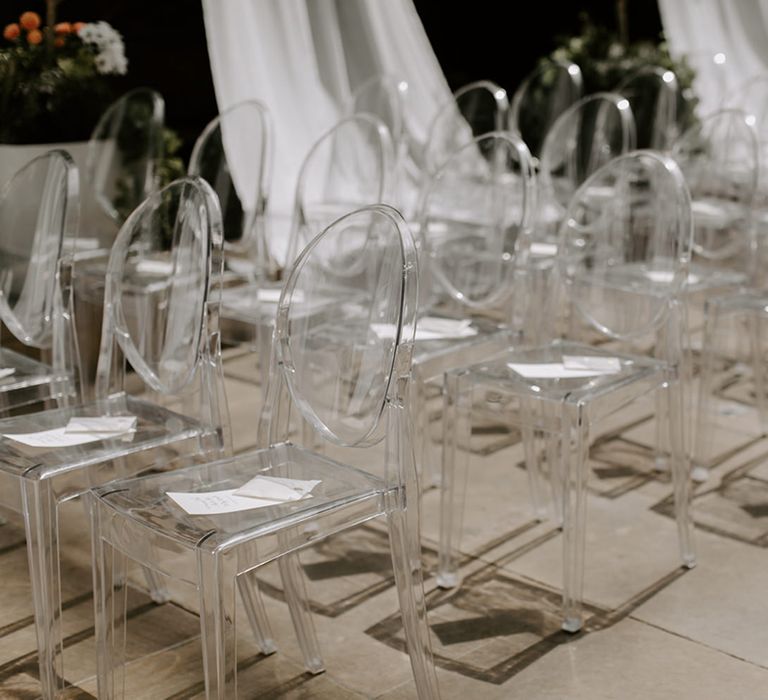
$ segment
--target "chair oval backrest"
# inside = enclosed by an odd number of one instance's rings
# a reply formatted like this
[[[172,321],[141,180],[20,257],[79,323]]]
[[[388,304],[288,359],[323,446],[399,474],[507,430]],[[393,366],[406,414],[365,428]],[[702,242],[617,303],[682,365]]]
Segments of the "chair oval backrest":
[[[265,242],[257,240],[259,236],[259,220],[264,218],[268,199],[271,161],[271,124],[267,108],[258,100],[248,100],[231,106],[211,121],[196,140],[190,159],[188,170],[189,175],[202,177],[212,186],[219,199],[224,225],[225,242],[251,248],[263,252]]]
[[[549,60],[527,76],[514,93],[509,110],[509,129],[520,134],[534,157],[538,158],[541,153],[544,137],[559,116],[583,96],[583,80],[580,68],[572,62]]]
[[[15,174],[0,193],[0,318],[19,341],[30,347],[51,348],[54,343],[55,328],[65,314],[72,326],[71,309],[62,309],[62,261],[68,256],[65,240],[73,241],[77,233],[79,210],[79,189],[77,169],[68,153],[60,150],[53,150],[32,160]]]
[[[755,117],[755,126],[760,136],[764,138],[768,131],[768,74],[761,73],[750,78],[725,95],[723,102],[725,108],[739,109]]]
[[[539,170],[540,193],[538,203],[539,208],[538,221],[541,226],[551,224],[558,226],[568,205],[579,186],[594,172],[615,157],[630,151],[635,147],[635,127],[631,108],[627,99],[615,93],[596,93],[580,100],[565,111],[555,122],[545,138],[542,148]]]
[[[179,395],[201,369],[204,373],[211,362],[211,339],[218,330],[214,325],[216,316],[210,313],[209,305],[218,306],[218,298],[211,295],[212,284],[221,276],[221,256],[212,253],[222,245],[222,223],[217,198],[211,187],[202,178],[182,178],[151,195],[133,212],[121,228],[111,252],[107,267],[101,352],[98,366],[97,396],[105,396],[111,391],[115,341],[126,359],[147,386],[160,394]]]
[[[693,253],[707,260],[724,260],[740,256],[742,267],[749,262],[747,257],[752,249],[754,234],[752,212],[758,185],[759,159],[758,137],[754,125],[754,117],[738,110],[726,109],[710,115],[685,132],[673,146],[671,153],[680,166],[691,194],[694,225]]]
[[[388,401],[404,401],[402,384],[410,375],[410,359],[414,335],[417,297],[417,265],[415,245],[409,230],[399,213],[388,205],[372,205],[353,212],[332,223],[304,249],[289,272],[279,301],[275,337],[277,360],[293,400],[306,420],[326,439],[338,445],[359,447],[374,444],[383,437],[385,427],[380,419]],[[335,258],[341,246],[351,253],[354,246],[359,247],[355,255],[366,263],[357,276],[340,279],[327,273],[329,258]]]
[[[629,75],[620,82],[615,91],[629,100],[635,120],[637,132],[637,148],[652,148],[658,150],[668,150],[679,134],[677,120],[678,103],[680,92],[677,78],[672,71],[658,66],[646,66]]]
[[[300,250],[309,243],[316,234],[342,215],[372,202],[376,203],[389,201],[394,178],[395,159],[391,135],[385,124],[375,116],[368,114],[355,114],[342,119],[318,139],[306,156],[299,172],[296,190],[293,218],[288,251],[287,266],[291,264]]]
[[[424,150],[424,162],[428,174],[435,172],[450,155],[479,135],[490,132],[503,130],[506,126],[509,103],[506,91],[498,85],[490,81],[477,81],[464,86],[454,93],[452,100],[439,109],[430,126]]]
[[[426,184],[419,219],[420,258],[422,273],[422,300],[428,295],[427,284],[432,284],[468,308],[488,308],[509,295],[518,247],[525,246],[530,223],[535,211],[535,183],[530,153],[520,137],[510,132],[493,132],[476,138],[449,157]]]
[[[160,94],[148,88],[137,88],[127,93],[114,102],[102,115],[89,140],[86,167],[87,180],[100,206],[111,218],[120,223],[150,194],[156,189],[156,165],[163,151],[164,101]]]
[[[727,94],[723,101],[723,107],[741,110],[754,117],[754,125],[757,132],[760,163],[760,171],[758,185],[759,203],[762,207],[768,199],[768,74],[763,73],[752,77]]]
[[[692,245],[692,218],[689,192],[680,168],[672,158],[655,151],[634,151],[616,158],[591,175],[574,196],[560,230],[558,261],[560,277],[575,308],[597,329],[610,337],[626,339],[645,335],[659,327],[686,280]]]
[[[403,142],[406,136],[405,112],[409,86],[407,82],[396,78],[390,75],[376,75],[361,83],[354,89],[347,103],[344,113],[348,115],[365,113],[373,115],[382,121],[388,128],[396,150]]]

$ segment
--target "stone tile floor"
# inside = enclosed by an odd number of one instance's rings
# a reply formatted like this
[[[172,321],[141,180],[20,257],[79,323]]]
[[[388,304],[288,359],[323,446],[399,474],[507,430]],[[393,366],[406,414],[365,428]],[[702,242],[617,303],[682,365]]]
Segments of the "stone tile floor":
[[[536,522],[531,513],[518,434],[484,420],[473,439],[462,561],[463,586],[448,592],[435,587],[439,492],[431,487],[423,495],[423,544],[431,629],[443,697],[540,700],[768,698],[768,565],[768,439],[756,437],[758,423],[748,403],[749,389],[730,386],[718,407],[717,453],[710,481],[697,487],[694,499],[699,565],[690,572],[679,567],[668,477],[652,470],[653,404],[642,404],[616,418],[592,450],[586,580],[587,620],[584,631],[572,636],[559,630],[561,534],[552,522]],[[374,522],[321,543],[302,555],[327,671],[314,677],[304,672],[276,571],[268,565],[260,575],[278,652],[267,657],[259,655],[243,624],[238,630],[239,682],[241,697],[403,700],[416,697],[398,618],[385,529]],[[138,589],[131,594],[126,698],[177,699],[204,698],[198,621],[191,591],[175,590],[173,602],[157,605]],[[23,533],[11,523],[0,526],[0,698],[35,699],[39,690],[35,639]],[[87,548],[72,547],[64,559],[65,678],[70,684],[66,698],[95,697],[95,658]],[[248,359],[232,360],[227,382],[237,450],[253,447],[260,388],[248,380]],[[436,423],[441,415],[437,403],[431,412]]]

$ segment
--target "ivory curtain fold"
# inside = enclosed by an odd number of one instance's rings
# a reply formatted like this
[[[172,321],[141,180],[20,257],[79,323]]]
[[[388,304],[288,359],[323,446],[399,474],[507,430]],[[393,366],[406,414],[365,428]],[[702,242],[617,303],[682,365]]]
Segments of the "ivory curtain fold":
[[[411,0],[202,0],[211,67],[219,111],[246,99],[260,99],[271,111],[274,130],[274,151],[270,209],[280,215],[291,211],[296,178],[301,162],[314,141],[339,118],[354,87],[376,74],[389,74],[410,84],[407,128],[415,142],[423,142],[436,109],[450,98],[449,88]],[[249,190],[248,169],[238,165],[238,153],[232,153],[233,176],[237,190]]]

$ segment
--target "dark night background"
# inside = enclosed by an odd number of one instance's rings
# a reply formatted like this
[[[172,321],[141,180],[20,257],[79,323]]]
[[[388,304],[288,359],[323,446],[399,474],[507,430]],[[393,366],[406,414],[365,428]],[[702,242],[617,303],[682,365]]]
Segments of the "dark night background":
[[[511,0],[480,0],[451,3],[440,0],[415,0],[416,7],[452,90],[478,79],[491,79],[511,91],[533,67],[538,58],[556,49],[558,37],[580,33],[580,14],[586,11],[596,24],[616,27],[616,0],[541,0],[537,2],[515,2]],[[201,0],[63,0],[58,8],[58,21],[107,21],[123,35],[129,64],[128,76],[117,79],[117,93],[139,86],[154,87],[166,98],[166,122],[179,133],[184,142],[183,155],[187,157],[195,138],[217,111],[208,60]],[[630,39],[656,39],[662,30],[656,0],[628,0]],[[45,4],[40,0],[2,0],[0,15],[0,26],[13,21],[25,10],[33,10],[45,16]]]

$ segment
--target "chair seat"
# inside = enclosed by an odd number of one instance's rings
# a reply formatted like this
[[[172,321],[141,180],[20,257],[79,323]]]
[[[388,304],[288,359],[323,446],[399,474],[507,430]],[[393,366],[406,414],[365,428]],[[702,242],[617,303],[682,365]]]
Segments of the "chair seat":
[[[60,398],[62,387],[69,386],[59,382],[69,382],[70,378],[66,373],[54,371],[50,366],[9,349],[0,349],[0,370],[14,370],[11,374],[0,378],[0,411],[12,409],[51,398]]]
[[[385,482],[373,475],[289,443],[283,443],[264,449],[249,452],[235,457],[173,471],[166,474],[116,481],[93,490],[100,504],[141,526],[194,548],[205,541],[205,546],[225,547],[229,544],[240,544],[250,537],[257,537],[310,520],[315,520],[333,510],[357,505],[354,518],[363,521],[385,512],[384,506]],[[320,480],[309,496],[300,500],[230,513],[206,515],[190,515],[166,494],[170,493],[208,492],[238,489],[256,476],[267,476],[305,480]]]
[[[576,403],[600,397],[636,382],[660,380],[666,375],[667,365],[663,362],[647,357],[613,353],[585,344],[569,342],[555,342],[550,345],[512,350],[490,362],[478,364],[462,372],[473,382],[537,398]],[[608,358],[616,358],[620,364],[619,371],[608,373],[596,373],[590,376],[565,376],[561,377],[525,376],[511,367],[510,364],[529,365],[556,365],[563,362],[565,356]],[[549,370],[543,369],[541,375]]]
[[[0,421],[0,472],[26,478],[45,479],[92,465],[201,436],[205,432],[201,426],[188,418],[148,402],[124,395],[118,395],[109,399],[65,408],[55,409],[7,419]],[[72,417],[97,417],[106,415],[128,415],[138,417],[136,430],[123,435],[78,445],[41,447],[32,447],[5,436],[16,434],[28,434],[65,427]]]

